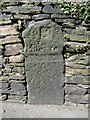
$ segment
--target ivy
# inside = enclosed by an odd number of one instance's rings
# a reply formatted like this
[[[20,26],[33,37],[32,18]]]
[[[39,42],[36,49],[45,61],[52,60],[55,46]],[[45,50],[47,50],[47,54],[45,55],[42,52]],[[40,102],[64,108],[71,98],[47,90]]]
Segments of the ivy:
[[[74,3],[74,4],[70,2],[62,2],[61,5],[61,10],[62,10],[64,14],[66,14],[70,15],[70,16],[75,18],[79,18],[83,19],[86,23],[90,20],[90,3],[88,2],[83,2],[79,4],[80,3]]]
[[[0,4],[0,8],[1,10],[6,9],[7,4],[6,6],[7,3],[5,1],[4,3]]]

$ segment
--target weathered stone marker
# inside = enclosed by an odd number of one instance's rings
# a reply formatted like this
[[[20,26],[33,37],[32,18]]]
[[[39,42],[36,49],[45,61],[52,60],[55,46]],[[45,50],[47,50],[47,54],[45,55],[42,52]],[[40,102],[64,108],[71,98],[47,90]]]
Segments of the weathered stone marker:
[[[23,32],[23,36],[25,44],[25,62],[26,78],[28,86],[28,95],[29,103],[34,104],[63,104],[64,100],[64,91],[63,87],[64,81],[64,72],[63,74],[64,68],[64,63],[62,53],[64,41],[63,39],[64,39],[62,34],[60,26],[50,20],[43,20],[45,21],[34,22],[30,22],[30,23],[27,29]]]

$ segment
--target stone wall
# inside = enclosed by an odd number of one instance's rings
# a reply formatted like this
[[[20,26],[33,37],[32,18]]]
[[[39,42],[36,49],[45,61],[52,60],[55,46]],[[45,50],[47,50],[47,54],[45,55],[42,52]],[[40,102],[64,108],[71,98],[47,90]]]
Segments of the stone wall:
[[[85,23],[82,19],[73,17],[69,16],[71,15],[66,15],[62,12],[60,7],[60,3],[56,3],[54,4],[46,2],[32,2],[27,0],[17,1],[13,0],[7,1],[3,0],[0,4],[0,14],[1,12],[0,19],[0,89],[1,93],[0,98],[2,101],[17,102],[21,102],[25,103],[28,102],[28,88],[27,90],[28,85],[26,80],[25,67],[25,62],[24,49],[25,45],[23,40],[22,33],[31,23],[39,21],[47,20],[51,20],[56,23],[61,27],[63,33],[64,39],[64,47],[62,52],[65,62],[65,71],[64,69],[65,77],[64,85],[65,93],[65,100],[66,104],[68,102],[86,104],[90,101],[88,101],[88,96],[90,93],[90,88],[89,84],[90,76],[89,69],[90,71],[90,64],[89,60],[90,50],[90,23]]]

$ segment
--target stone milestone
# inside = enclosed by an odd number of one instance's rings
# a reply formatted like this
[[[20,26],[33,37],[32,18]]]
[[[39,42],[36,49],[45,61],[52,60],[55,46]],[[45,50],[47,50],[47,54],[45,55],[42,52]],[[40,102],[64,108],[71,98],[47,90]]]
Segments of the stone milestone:
[[[63,104],[64,100],[64,90],[63,86],[64,82],[64,62],[63,58],[62,53],[64,42],[62,33],[61,28],[60,26],[50,20],[42,20],[44,21],[34,22],[30,22],[27,29],[23,32],[23,36],[25,44],[24,52],[25,58],[25,66],[26,76],[28,87],[28,95],[29,103],[32,104]]]

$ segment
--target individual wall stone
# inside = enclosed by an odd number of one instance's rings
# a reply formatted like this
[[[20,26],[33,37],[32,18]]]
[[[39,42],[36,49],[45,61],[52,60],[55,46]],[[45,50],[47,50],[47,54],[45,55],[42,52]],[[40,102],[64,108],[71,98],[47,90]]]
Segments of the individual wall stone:
[[[25,20],[31,20],[31,15],[27,15],[23,14],[25,15],[21,14],[15,14],[14,17],[14,19]]]
[[[6,21],[0,21],[0,25],[7,25],[12,23],[12,21],[10,20]]]
[[[64,28],[70,28],[74,29],[75,28],[75,24],[70,22],[65,22],[67,23],[63,23],[62,26]]]
[[[67,75],[66,78],[65,83],[69,83],[70,85],[70,83],[79,84],[86,84],[86,85],[90,84],[90,76],[80,76],[82,75],[78,76]]]
[[[8,56],[13,55],[11,56],[16,55],[22,52],[23,48],[22,44],[12,44],[14,45],[10,44],[12,45],[6,45],[5,48],[5,55]]]
[[[2,84],[1,87],[2,85],[2,90],[4,90],[10,88],[10,83],[8,81],[4,81],[0,83]],[[2,91],[1,90],[1,92],[2,92]]]
[[[85,88],[79,87],[76,85],[66,85],[65,88],[65,93],[67,94],[80,95],[85,95],[87,91]]]
[[[8,88],[4,89],[0,92],[3,94],[9,95],[10,93],[10,89]]]
[[[1,14],[0,17],[0,25],[8,25],[12,23],[13,16],[11,15]]]
[[[79,27],[79,24],[77,28],[76,26],[76,29],[71,32],[78,35],[86,35],[87,34],[87,30],[86,27],[84,27],[80,25]]]
[[[4,71],[4,75],[9,75],[12,71],[12,67],[11,67],[7,65],[5,65],[3,71]]]
[[[90,69],[75,69],[68,67],[66,67],[66,74],[72,75],[76,75],[74,76],[78,75],[79,77],[79,75],[84,76],[90,76],[90,72],[89,74]]]
[[[0,77],[0,81],[2,82],[3,81],[9,81],[9,76],[4,76],[4,75]]]
[[[0,21],[8,21],[13,19],[13,15],[11,14],[8,15],[4,13],[5,14],[1,14],[0,17]]]
[[[86,35],[82,35],[70,34],[66,34],[66,38],[69,42],[70,41],[76,42],[74,41],[81,42],[86,42],[90,41],[90,37],[86,36],[88,35],[84,36]]]
[[[24,61],[24,57],[21,53],[20,55],[14,56],[10,56],[9,58],[9,62],[12,63],[19,63]]]
[[[23,63],[10,63],[5,66],[6,67],[8,66],[12,68],[17,67],[25,67],[25,64]]]
[[[69,16],[67,16],[61,15],[61,16],[57,14],[57,18],[53,17],[56,15],[51,15],[52,19],[54,19],[56,23],[60,23],[59,24],[61,23],[63,26],[63,30],[64,28],[66,29],[69,28],[70,29],[71,28],[72,31],[72,28],[75,28],[75,19],[70,19]],[[65,27],[66,25],[68,27],[65,28]],[[67,25],[64,24],[67,23]],[[59,18],[60,17],[62,18]],[[65,19],[65,17],[66,17],[66,18]],[[71,23],[71,24],[70,25],[70,23]],[[70,26],[71,27],[69,27],[69,26]]]
[[[10,91],[11,94],[21,95],[22,96],[26,95],[26,89],[24,83],[25,82],[22,82],[10,81],[11,90]]]
[[[7,102],[14,103],[27,103],[27,97],[25,96],[12,94],[8,96],[8,98]]]
[[[37,15],[33,15],[32,18],[34,20],[41,20],[46,19],[50,19],[50,15],[48,14],[39,14]]]
[[[24,67],[13,67],[12,72],[19,73],[23,75],[25,74],[25,70]]]
[[[55,5],[53,6],[49,4],[46,4],[42,11],[45,13],[62,13],[62,12],[59,5]]]
[[[71,56],[65,60],[67,61],[65,62],[71,62],[83,65],[89,66],[90,64],[89,59],[89,55],[82,54],[79,54]]]
[[[0,39],[0,45],[2,45],[14,43],[20,43],[21,42],[21,38],[20,40],[19,36],[14,36],[10,35],[12,36],[8,36],[4,38]]]
[[[7,12],[15,13],[19,14],[17,13],[24,14],[29,14],[29,13],[33,14],[37,13],[35,14],[40,13],[41,9],[41,7],[40,6],[36,6],[26,5],[27,6],[23,5],[25,6],[11,6],[7,7],[7,9],[2,11]]]
[[[79,54],[87,52],[87,47],[89,46],[85,43],[71,42],[66,42],[64,48],[64,53],[74,53],[72,54],[78,53]]]
[[[15,35],[18,35],[20,33],[15,29],[14,25],[5,25],[4,27],[0,26],[0,36]]]
[[[71,16],[63,14],[57,14],[55,13],[51,15],[52,20],[53,19],[56,19],[65,20],[65,21]]]
[[[89,66],[84,65],[76,63],[71,61],[72,62],[66,62],[65,65],[67,66],[66,69],[70,69],[68,68],[73,69],[85,69],[89,70]]]
[[[66,101],[70,101],[76,103],[89,104],[90,102],[88,98],[90,97],[87,95],[81,96],[83,95],[67,95],[66,97]]]
[[[74,29],[70,28],[63,28],[63,33],[66,39],[67,36],[65,35],[69,34],[73,34],[72,33]],[[67,34],[65,34],[66,32]],[[66,41],[67,43],[67,40]],[[69,41],[68,40],[68,42],[69,42]]]
[[[9,80],[13,80],[20,81],[25,81],[25,75],[19,74],[21,73],[15,73],[17,74],[13,73],[12,73],[9,78]]]

